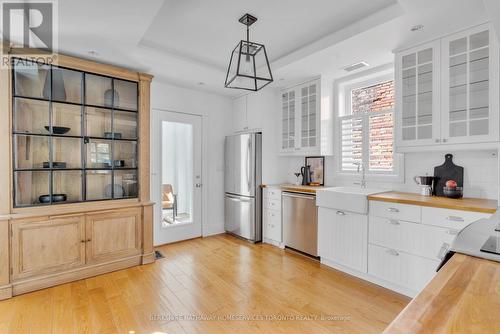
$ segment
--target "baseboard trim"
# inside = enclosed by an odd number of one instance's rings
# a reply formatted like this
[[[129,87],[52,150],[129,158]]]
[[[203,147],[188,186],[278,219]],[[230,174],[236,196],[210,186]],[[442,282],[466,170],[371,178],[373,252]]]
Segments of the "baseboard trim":
[[[332,268],[364,280],[382,287],[396,292],[414,299],[418,292],[412,290],[402,286],[380,279],[367,273],[361,272],[347,267],[343,265],[327,259],[321,257],[321,264],[325,265]]]
[[[134,256],[107,263],[93,265],[75,269],[59,273],[35,277],[14,282],[12,282],[12,294],[13,296],[62,284],[99,275],[139,265],[142,263],[142,255],[136,255]]]
[[[8,286],[4,286],[0,287],[0,300],[3,300],[11,298],[13,296],[12,285],[6,285]]]
[[[153,252],[146,254],[142,254],[142,263],[143,265],[147,264],[154,263],[156,259],[155,257],[155,253],[153,250]]]

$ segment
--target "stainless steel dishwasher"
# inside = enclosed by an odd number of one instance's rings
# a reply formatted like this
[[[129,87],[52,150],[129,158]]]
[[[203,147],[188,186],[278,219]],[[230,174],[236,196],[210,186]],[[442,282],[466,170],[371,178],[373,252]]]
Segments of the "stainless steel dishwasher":
[[[317,217],[316,196],[311,194],[284,192],[282,194],[282,201],[284,237],[285,246],[316,257],[318,256],[317,243],[317,236],[318,230]]]

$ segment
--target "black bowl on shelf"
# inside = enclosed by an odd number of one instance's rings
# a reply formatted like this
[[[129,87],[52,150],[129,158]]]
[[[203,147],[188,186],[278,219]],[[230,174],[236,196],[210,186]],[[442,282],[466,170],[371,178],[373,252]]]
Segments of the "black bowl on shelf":
[[[461,187],[450,188],[448,187],[443,187],[443,192],[445,196],[446,197],[451,198],[458,199],[463,197],[463,188]]]
[[[65,134],[71,130],[71,128],[67,127],[53,126],[52,128],[53,134],[57,134],[60,135]],[[44,128],[48,131],[50,132],[50,126],[45,126]]]
[[[58,202],[65,202],[67,199],[67,195],[65,194],[53,194],[52,197],[52,201],[53,203]],[[51,196],[49,195],[41,195],[39,198],[39,202],[42,203],[50,203],[51,201]]]
[[[67,167],[67,166],[66,162],[52,162],[52,168],[62,168],[62,169]],[[48,162],[43,162],[43,168],[50,168],[50,163]]]

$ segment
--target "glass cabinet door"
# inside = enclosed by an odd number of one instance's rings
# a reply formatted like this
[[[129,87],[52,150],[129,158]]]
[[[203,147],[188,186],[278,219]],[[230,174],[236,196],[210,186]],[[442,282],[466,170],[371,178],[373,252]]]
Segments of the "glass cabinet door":
[[[14,206],[18,207],[138,197],[138,84],[135,82],[113,78],[55,66],[40,66],[29,61],[18,62],[14,57],[12,73],[13,79],[12,102],[12,141],[14,184]]]
[[[443,132],[445,135],[443,140],[452,143],[460,143],[493,140],[492,121],[490,90],[492,86],[489,75],[493,61],[490,56],[491,48],[491,38],[488,26],[483,25],[463,33],[457,34],[443,40],[443,48],[446,65],[444,69],[443,89],[445,93],[444,102]]]
[[[282,93],[282,151],[287,151],[294,150],[295,146],[295,91],[291,89],[290,91]]]
[[[318,109],[317,98],[317,84],[308,85],[300,89],[301,95],[301,148],[314,148],[317,144],[317,113]]]
[[[398,119],[399,145],[415,146],[432,143],[438,140],[436,119],[438,119],[439,109],[437,107],[438,99],[436,98],[437,92],[437,69],[436,59],[439,48],[439,43],[433,42],[418,48],[407,51],[402,54],[398,57],[398,73],[399,87],[398,92],[399,96],[398,101],[399,108],[396,108]]]

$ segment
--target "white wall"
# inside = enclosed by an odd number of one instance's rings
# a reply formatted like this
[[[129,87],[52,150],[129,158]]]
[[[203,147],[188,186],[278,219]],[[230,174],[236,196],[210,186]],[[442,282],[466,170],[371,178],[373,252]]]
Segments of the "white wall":
[[[162,110],[201,115],[203,120],[202,169],[203,196],[202,215],[202,230],[203,236],[224,232],[224,138],[229,131],[231,118],[232,100],[228,98],[212,94],[184,88],[153,80],[151,91],[151,105],[153,113],[157,110]],[[154,158],[152,153],[151,174],[160,173],[158,162]],[[155,152],[161,138],[151,138],[151,152]],[[155,221],[155,226],[159,226],[160,222]],[[150,124],[152,130],[154,124]]]
[[[377,188],[409,192],[419,192],[420,189],[413,180],[413,176],[428,174],[433,176],[434,167],[440,165],[444,162],[444,156],[447,152],[453,154],[454,163],[464,167],[464,196],[481,198],[498,199],[499,184],[498,171],[498,162],[497,151],[484,150],[484,151],[435,152],[405,153],[405,163],[404,182],[367,182],[367,186]],[[352,185],[355,180],[339,180],[333,175],[335,159],[334,157],[327,157],[325,160],[325,186],[335,186]],[[304,165],[304,158],[294,158],[288,158],[288,182],[292,182],[296,179],[292,172],[299,171],[300,167]]]
[[[411,192],[419,192],[420,188],[413,181],[413,176],[429,174],[433,175],[434,167],[443,164],[445,153],[452,153],[456,164],[464,167],[464,196],[494,199],[498,199],[499,185],[499,164],[496,150],[448,152],[444,150],[440,152],[408,153],[404,155],[405,165],[403,182],[368,182],[368,186],[391,190]],[[297,180],[293,172],[300,172],[300,167],[304,165],[304,157],[278,157],[280,141],[279,135],[280,129],[280,118],[279,91],[266,88],[252,96],[260,101],[254,103],[261,106],[263,133],[264,140],[269,137],[264,146],[263,159],[263,183],[279,183],[288,182],[293,183]],[[335,157],[327,156],[325,160],[325,186],[352,185],[355,180],[337,180],[334,175]],[[323,96],[334,90],[330,87],[322,92],[322,104],[326,100]],[[328,76],[327,81],[333,82],[333,78]],[[326,108],[331,110],[329,106],[322,105],[322,109]],[[335,140],[335,134],[327,140]],[[322,79],[322,86],[326,81]]]

